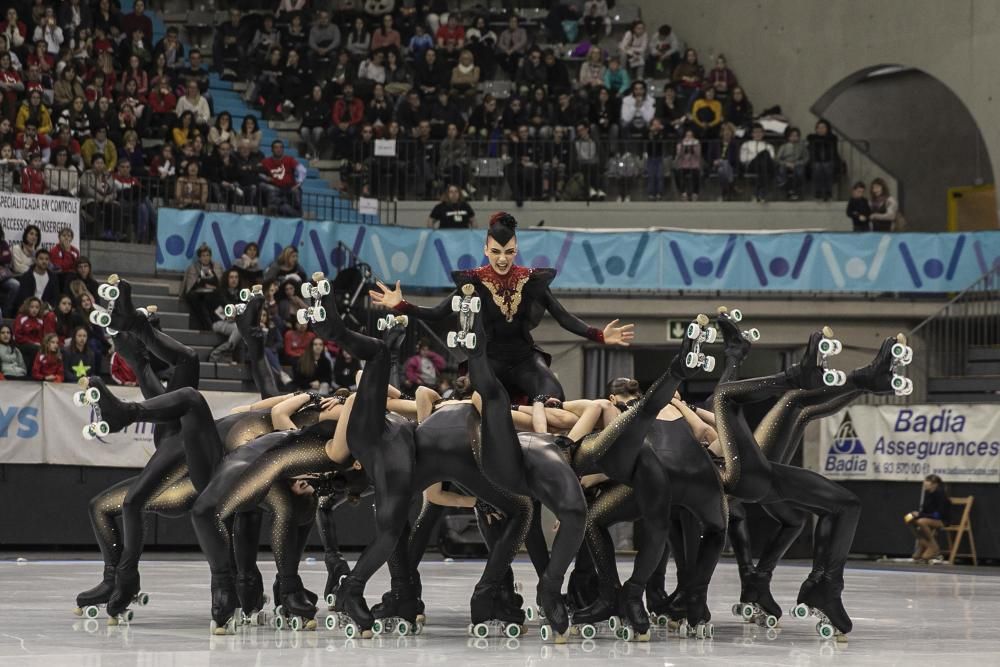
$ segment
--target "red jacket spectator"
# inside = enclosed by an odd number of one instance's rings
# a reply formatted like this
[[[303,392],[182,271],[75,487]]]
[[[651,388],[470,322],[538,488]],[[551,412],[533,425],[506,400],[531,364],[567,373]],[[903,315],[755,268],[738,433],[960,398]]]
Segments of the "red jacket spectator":
[[[64,374],[63,361],[58,354],[50,354],[39,352],[35,357],[31,373],[32,377],[37,380],[44,380],[48,376],[55,376],[54,382],[64,382]]]
[[[137,378],[134,372],[120,354],[113,352],[110,364],[110,373],[113,380],[117,383],[124,386],[137,386]]]
[[[42,318],[38,317],[32,317],[26,314],[22,314],[16,318],[14,326],[14,339],[17,344],[26,344],[41,345],[43,335],[44,325]]]
[[[295,185],[295,172],[298,165],[297,161],[293,158],[284,154],[282,157],[278,158],[272,156],[263,159],[261,165],[267,173],[270,184],[280,188],[288,188]]]
[[[454,40],[460,46],[464,43],[465,29],[462,25],[456,25],[452,27],[447,24],[443,24],[438,29],[435,36],[439,44],[443,44],[450,40]]]
[[[65,142],[60,135],[58,135],[52,139],[50,147],[51,152],[54,153],[58,147],[65,146],[69,152],[71,157],[77,157],[81,155],[81,147],[79,142],[71,136]]]
[[[359,98],[355,97],[350,102],[349,108],[342,97],[333,104],[332,118],[334,125],[337,126],[345,122],[351,125],[358,125],[363,121],[364,115],[364,102]]]
[[[152,22],[150,18],[143,13],[141,14],[136,11],[121,15],[122,32],[129,41],[136,29],[142,30],[146,45],[152,45]]]
[[[284,335],[284,351],[287,358],[294,359],[298,359],[309,346],[313,338],[315,338],[315,333],[308,331],[298,331],[294,329],[288,329]]]
[[[64,249],[61,244],[57,244],[51,247],[50,252],[50,264],[63,273],[70,273],[75,271],[76,267],[76,262],[80,255],[80,251],[72,244],[68,250]]]
[[[414,355],[408,359],[405,365],[405,377],[410,384],[416,386],[434,386],[437,374],[446,367],[446,362],[442,356],[427,348],[423,354],[419,353]]]
[[[154,113],[174,113],[176,108],[177,99],[173,92],[169,92],[165,95],[161,95],[161,92],[157,89],[152,92],[149,96],[149,103],[150,107]]]
[[[46,191],[46,186],[44,172],[29,166],[24,168],[21,175],[21,184],[23,193],[38,194],[44,194]]]

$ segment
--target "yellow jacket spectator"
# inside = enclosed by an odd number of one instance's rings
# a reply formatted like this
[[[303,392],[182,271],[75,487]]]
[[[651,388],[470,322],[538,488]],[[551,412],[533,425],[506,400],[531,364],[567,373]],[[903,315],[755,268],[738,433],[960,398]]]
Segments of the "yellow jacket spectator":
[[[51,118],[49,111],[42,103],[41,91],[33,90],[26,101],[22,103],[15,120],[15,127],[18,132],[23,132],[29,119],[34,120],[38,130],[38,134],[47,136],[51,134],[53,128]]]
[[[107,127],[98,127],[94,132],[93,136],[87,139],[81,147],[81,154],[86,168],[89,169],[95,155],[100,155],[104,158],[105,166],[108,171],[112,171],[116,166],[118,159],[118,154],[117,149],[113,142],[107,137]]]

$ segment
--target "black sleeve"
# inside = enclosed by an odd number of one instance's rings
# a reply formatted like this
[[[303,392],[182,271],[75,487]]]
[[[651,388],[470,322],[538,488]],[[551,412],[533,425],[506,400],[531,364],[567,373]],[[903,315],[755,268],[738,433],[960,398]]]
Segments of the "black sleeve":
[[[432,210],[429,215],[429,217],[437,222],[439,227],[443,223],[444,217],[443,213],[444,203],[438,203]]]
[[[452,297],[458,295],[459,291],[456,289],[437,305],[429,307],[423,307],[404,301],[398,305],[393,309],[398,313],[407,315],[414,318],[432,322],[442,320],[452,314],[451,305]]]
[[[565,309],[552,293],[550,289],[546,286],[543,297],[546,308],[562,328],[578,336],[603,343],[603,331],[591,326]]]

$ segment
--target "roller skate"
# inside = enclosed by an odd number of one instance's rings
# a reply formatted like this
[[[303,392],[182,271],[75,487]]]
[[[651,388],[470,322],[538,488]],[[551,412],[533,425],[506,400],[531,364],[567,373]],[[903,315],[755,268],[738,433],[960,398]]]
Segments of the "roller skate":
[[[238,622],[237,615],[239,608],[239,599],[233,576],[229,573],[223,574],[218,574],[213,573],[211,579],[212,603],[212,620],[210,626],[210,632],[214,635],[225,635],[234,633]]]
[[[670,616],[668,615],[670,598],[663,588],[663,582],[661,581],[655,584],[648,583],[646,589],[646,603],[650,618],[651,624],[664,628],[668,627]]]
[[[579,610],[572,615],[572,625],[570,629],[570,634],[578,634],[585,640],[591,640],[603,635],[617,636],[622,624],[617,612],[616,606],[611,600],[617,599],[617,592],[609,591],[610,599],[602,595],[585,608]]]
[[[347,561],[339,557],[331,557],[326,560],[326,566],[328,574],[323,596],[329,610],[332,611],[335,603],[335,595],[342,578],[350,574],[351,569]]]
[[[800,362],[786,369],[785,375],[790,385],[803,389],[813,389],[825,386],[829,387],[842,386],[847,382],[847,375],[842,371],[830,367],[829,358],[838,354],[842,351],[843,347],[840,341],[834,338],[833,330],[829,326],[824,326],[821,331],[814,332],[810,337],[804,354]]]
[[[545,612],[545,622],[540,629],[540,635],[543,641],[552,641],[557,644],[565,643],[569,625],[569,619],[564,599],[561,593],[561,582],[553,581],[546,575],[542,575],[537,588],[537,599],[540,606]]]
[[[412,585],[403,585],[397,589],[389,591],[383,595],[382,602],[373,606],[371,610],[374,620],[372,627],[372,631],[375,636],[386,634],[394,631],[399,637],[421,634],[424,626],[423,621],[424,603],[416,596]]]
[[[111,329],[112,319],[114,315],[116,303],[121,295],[121,291],[119,287],[120,279],[117,274],[111,274],[108,278],[106,283],[99,285],[97,292],[97,296],[107,302],[104,308],[97,307],[90,313],[89,318],[91,324],[107,329],[110,335],[114,335],[118,332]]]
[[[741,573],[741,592],[740,601],[732,606],[733,615],[739,617],[743,622],[755,624],[770,629],[776,628],[782,615],[781,608],[773,598],[770,591],[771,572],[750,571],[745,574]]]
[[[684,358],[684,364],[689,369],[699,368],[708,372],[714,371],[716,363],[715,358],[706,354],[701,351],[702,345],[714,343],[718,336],[718,330],[709,326],[709,318],[701,313],[695,321],[689,324],[686,333],[686,337],[690,342],[689,349]]]
[[[743,313],[738,309],[729,309],[724,306],[719,306],[716,323],[719,330],[722,334],[725,344],[725,356],[741,363],[749,354],[751,344],[760,340],[761,336],[759,330],[755,328],[741,330],[738,325],[743,320]]]
[[[843,586],[842,575],[823,574],[813,572],[801,586],[796,604],[789,613],[793,618],[805,619],[811,616],[817,618],[816,632],[823,639],[844,638],[853,628],[853,624],[844,607],[841,597]]]
[[[462,295],[453,295],[451,306],[453,312],[459,313],[459,331],[448,332],[446,341],[449,348],[461,347],[467,349],[474,349],[477,344],[476,334],[472,331],[475,314],[480,312],[481,306],[481,299],[475,295],[475,287],[470,284],[466,284],[461,287]]]
[[[582,569],[574,568],[569,575],[567,586],[567,607],[574,612],[585,609],[598,599],[600,595],[600,581],[595,571],[591,568]]]
[[[280,604],[275,608],[274,627],[279,630],[290,629],[296,632],[304,630],[316,630],[316,624],[315,617],[316,613],[315,598],[310,596],[304,588],[300,576],[280,577]]]
[[[331,630],[339,626],[347,639],[362,638],[366,639],[373,637],[372,628],[374,619],[363,596],[363,584],[355,579],[352,575],[348,575],[342,580],[335,597],[334,613],[326,618],[326,627]]]
[[[264,593],[262,575],[259,571],[249,574],[239,574],[236,583],[237,592],[241,603],[241,625],[262,626],[268,624],[268,615],[265,609],[271,598]]]
[[[76,599],[76,607],[73,614],[90,619],[94,619],[98,617],[101,605],[106,605],[115,589],[116,567],[107,565],[104,568],[103,579],[98,585],[79,594]]]
[[[905,334],[899,333],[896,337],[896,342],[891,346],[892,362],[890,371],[892,375],[891,382],[892,389],[896,396],[906,396],[913,393],[913,380],[905,376],[905,369],[913,361],[913,349],[908,345]]]
[[[115,583],[115,588],[108,601],[106,608],[108,616],[108,625],[113,626],[123,623],[127,624],[133,619],[134,615],[132,610],[128,608],[130,604],[135,603],[140,606],[146,606],[149,601],[149,595],[140,590],[140,576],[136,569],[123,570],[119,568],[116,572]]]
[[[498,595],[501,602],[505,607],[513,609],[521,609],[525,606],[523,596],[518,592],[521,590],[519,582],[515,582],[513,578],[513,572],[509,570],[498,590]]]
[[[94,420],[83,428],[82,433],[85,440],[92,440],[121,430],[130,422],[127,404],[122,402],[113,396],[100,378],[91,376],[82,378],[77,382],[82,390],[73,394],[73,404],[79,407],[90,407]]]
[[[621,625],[616,631],[616,636],[625,641],[636,641],[645,642],[650,640],[650,624],[649,615],[642,601],[643,588],[638,584],[628,580],[619,592],[618,597],[618,609]]]
[[[509,638],[518,638],[523,634],[525,617],[520,609],[508,607],[502,603],[497,586],[484,587],[477,586],[470,603],[471,611],[471,621],[467,628],[468,636],[479,639],[483,639],[493,636],[501,636]]]
[[[693,589],[687,589],[685,598],[687,609],[686,618],[682,621],[678,631],[681,637],[693,637],[699,639],[712,639],[714,635],[714,625],[710,622],[711,614],[707,605],[707,586]]]

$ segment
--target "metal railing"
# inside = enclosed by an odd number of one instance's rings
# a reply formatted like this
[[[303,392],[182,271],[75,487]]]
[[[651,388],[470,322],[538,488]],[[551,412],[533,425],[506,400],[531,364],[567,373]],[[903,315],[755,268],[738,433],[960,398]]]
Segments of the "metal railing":
[[[701,160],[677,151],[677,139],[664,139],[658,147],[645,138],[631,137],[617,131],[605,134],[591,144],[576,141],[569,131],[563,144],[554,141],[549,127],[521,143],[496,130],[489,138],[476,134],[455,141],[435,139],[423,141],[409,137],[380,143],[377,155],[374,140],[364,143],[356,141],[349,151],[341,153],[341,182],[352,196],[370,196],[388,200],[437,200],[450,184],[457,185],[471,199],[504,199],[584,201],[598,197],[627,197],[638,200],[682,199],[682,193],[699,194],[704,199],[749,200],[762,191],[769,198],[784,199],[790,190],[803,200],[812,199],[821,179],[828,172],[833,199],[847,200],[854,175],[864,173],[866,142],[838,141],[838,158],[830,167],[809,162],[790,170],[774,162],[740,163],[738,154],[719,163],[723,153],[719,140],[700,141]],[[785,140],[769,142],[776,154]]]
[[[965,376],[971,348],[1000,346],[1000,266],[996,266],[971,285],[951,299],[940,311],[929,317],[912,329],[908,335],[911,339],[919,335],[925,346],[928,374],[933,377]]]

